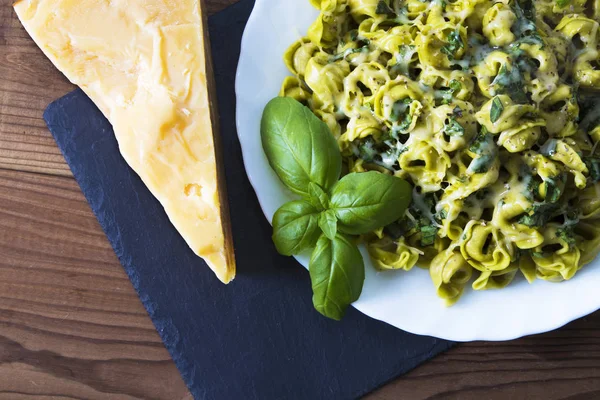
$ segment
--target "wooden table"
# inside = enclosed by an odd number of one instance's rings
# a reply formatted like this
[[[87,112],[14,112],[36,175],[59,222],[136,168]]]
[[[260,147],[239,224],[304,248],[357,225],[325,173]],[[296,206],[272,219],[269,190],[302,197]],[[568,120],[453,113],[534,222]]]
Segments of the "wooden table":
[[[11,7],[12,0],[0,0],[0,399],[52,398],[121,399],[190,399],[190,395],[81,192],[42,119],[42,113],[48,103],[72,90],[73,86],[48,61],[22,28]],[[554,332],[504,343],[477,342],[461,345],[394,381],[371,395],[370,399],[436,399],[449,398],[472,399],[600,399],[600,313],[596,313]],[[210,13],[216,12],[237,0],[207,0]]]

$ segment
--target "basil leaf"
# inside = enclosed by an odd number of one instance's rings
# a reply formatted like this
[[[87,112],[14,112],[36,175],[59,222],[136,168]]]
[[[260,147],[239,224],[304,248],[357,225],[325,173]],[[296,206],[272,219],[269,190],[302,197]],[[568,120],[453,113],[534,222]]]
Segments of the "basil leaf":
[[[292,98],[279,97],[270,101],[265,108],[261,122],[261,136],[263,148],[271,166],[283,183],[291,190],[302,195],[307,195],[309,182],[313,182],[325,189],[330,188],[339,179],[341,168],[341,154],[336,141],[327,126],[306,107]]]
[[[391,223],[401,218],[410,202],[412,195],[412,189],[409,183],[399,178],[373,171],[361,173],[352,173],[345,176],[334,186],[331,193],[330,208],[334,211],[339,223],[338,228],[341,232],[349,234],[364,234]]]
[[[307,201],[300,200],[286,203],[280,208],[276,212],[273,218],[273,234],[272,238],[278,252],[283,255],[290,256],[294,254],[298,254],[304,250],[313,247],[317,241],[320,234],[318,222],[319,222],[319,211]]]
[[[322,188],[316,184],[311,182],[308,187],[308,201],[319,211],[326,210],[329,206],[329,199],[328,195],[324,192]]]
[[[331,240],[335,240],[334,239],[337,233],[337,219],[334,210],[328,210],[323,212],[319,215],[319,219],[318,223],[325,236]]]
[[[341,320],[348,306],[360,297],[365,277],[365,271],[362,256],[357,246],[344,235],[339,234],[332,240],[321,234],[310,259],[309,269],[313,292],[313,304],[316,310],[325,316],[337,320]]]
[[[492,102],[491,108],[490,111],[490,119],[492,123],[495,123],[499,119],[502,114],[504,110],[503,104],[502,104],[501,100],[497,97],[495,97]]]

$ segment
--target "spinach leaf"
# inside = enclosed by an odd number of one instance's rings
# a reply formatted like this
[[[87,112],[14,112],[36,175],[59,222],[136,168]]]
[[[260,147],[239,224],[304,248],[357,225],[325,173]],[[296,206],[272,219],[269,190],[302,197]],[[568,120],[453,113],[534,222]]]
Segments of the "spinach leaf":
[[[458,123],[454,117],[450,117],[444,126],[444,132],[449,136],[463,136],[465,132],[465,130],[460,123]]]
[[[323,190],[321,187],[314,183],[310,182],[308,189],[308,199],[311,204],[319,211],[326,210],[329,206],[329,198],[327,194]]]
[[[558,142],[556,139],[550,138],[540,147],[539,152],[541,154],[547,157],[553,156],[556,152],[556,150]]]
[[[430,224],[428,225],[422,225],[420,231],[421,229],[421,246],[425,247],[428,246],[433,245],[435,241],[438,229],[438,228]]]
[[[449,82],[449,86],[454,92],[455,93],[461,90],[462,86],[460,82],[457,80],[453,79]]]
[[[569,226],[564,228],[560,228],[556,230],[556,236],[567,244],[571,250],[576,245],[576,241],[575,239],[573,230],[571,226]]]
[[[357,156],[361,159],[367,162],[371,162],[379,152],[376,148],[376,144],[375,140],[370,137],[368,137],[357,146]]]
[[[590,177],[593,182],[597,182],[600,181],[600,158],[592,157],[585,157],[584,160],[585,163],[588,168]]]
[[[318,223],[325,236],[331,240],[334,240],[337,233],[337,220],[334,210],[326,210],[320,214]]]
[[[495,123],[501,116],[504,110],[504,107],[499,97],[494,97],[490,110],[490,119],[492,123]]]
[[[559,210],[559,206],[555,203],[535,203],[532,207],[529,213],[521,217],[517,222],[525,225],[531,227],[541,227],[545,225],[548,221],[554,217]]]
[[[306,201],[300,200],[286,203],[277,210],[273,218],[273,234],[272,238],[278,252],[283,255],[290,256],[301,252],[314,246],[317,241],[320,234],[319,229],[319,212],[313,205]]]
[[[503,64],[493,81],[492,84],[497,94],[505,94],[512,98],[511,99],[517,103],[527,103],[528,99],[525,90],[522,73],[517,64],[513,65],[510,71],[507,69],[506,64]]]
[[[355,48],[351,48],[344,51],[333,56],[331,59],[332,62],[338,61],[345,58],[350,55],[363,52],[366,53],[369,51],[369,46],[368,44],[366,45],[361,47]]]
[[[393,127],[399,131],[406,131],[412,123],[412,117],[410,113],[410,106],[413,101],[411,98],[405,98],[405,99],[394,102],[390,116],[390,120],[395,123],[398,123]]]
[[[404,220],[400,222],[396,221],[388,225],[384,228],[384,232],[392,238],[394,239],[398,239],[405,235],[409,230],[413,228],[413,226],[407,223]]]
[[[496,154],[488,153],[484,153],[483,155],[473,160],[469,166],[469,169],[475,173],[483,173],[488,172],[495,159]]]
[[[415,45],[401,45],[398,49],[397,63],[392,66],[391,71],[394,75],[401,74],[405,76],[409,76],[409,69],[413,56],[417,51]]]
[[[468,150],[477,154],[481,154],[486,146],[490,135],[486,128],[483,125],[478,135],[474,138]]]
[[[397,14],[394,11],[390,6],[386,0],[380,0],[377,4],[376,9],[375,11],[377,15],[386,15],[393,16]]]
[[[456,106],[453,110],[453,115],[456,117],[461,118],[463,117],[463,113],[462,109],[458,106]]]
[[[488,171],[498,154],[498,150],[497,146],[494,142],[492,134],[489,133],[485,127],[482,127],[481,132],[475,137],[468,150],[480,156],[472,160],[468,168],[471,171],[475,173],[484,173]]]
[[[461,90],[462,86],[460,82],[454,79],[452,79],[449,83],[448,89],[441,89],[435,91],[434,95],[436,99],[442,99],[441,104],[450,104],[453,99],[455,94]]]
[[[325,189],[329,189],[339,179],[342,161],[338,145],[326,124],[313,114],[310,109],[293,99],[285,97],[279,97],[270,101],[265,108],[261,122],[261,136],[263,148],[271,166],[283,183],[291,190],[302,195],[307,195],[309,183],[313,182]]]
[[[345,176],[334,186],[331,193],[330,208],[334,210],[339,222],[338,228],[341,232],[349,234],[364,234],[391,223],[402,217],[411,200],[411,187],[409,183],[399,178],[381,173],[371,171],[362,173],[352,173]]]
[[[544,182],[546,195],[545,193],[545,202],[552,203],[556,203],[559,199],[562,194],[564,186],[564,182],[566,181],[566,173],[562,173],[552,178],[547,178]]]
[[[517,15],[522,13],[524,17],[530,20],[534,20],[535,18],[535,9],[533,0],[518,0],[515,5],[518,10],[521,11],[517,13]]]
[[[341,320],[348,306],[359,298],[364,283],[365,273],[363,259],[357,246],[345,235],[337,234],[333,240],[321,235],[311,256],[309,264],[309,270],[313,293],[313,304],[316,310],[325,316],[337,320]]]
[[[565,8],[570,2],[570,0],[555,0],[556,3],[559,8]]]
[[[453,60],[456,54],[459,49],[464,48],[464,44],[461,37],[460,38],[460,33],[458,29],[457,29],[449,33],[447,40],[448,40],[446,44],[440,50],[443,54],[447,55],[449,60]]]

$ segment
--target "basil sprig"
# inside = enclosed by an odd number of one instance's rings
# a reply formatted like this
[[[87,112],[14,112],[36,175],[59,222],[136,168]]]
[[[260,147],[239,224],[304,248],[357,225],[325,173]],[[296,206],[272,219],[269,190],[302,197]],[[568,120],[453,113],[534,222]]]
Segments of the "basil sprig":
[[[263,113],[261,124],[261,136],[263,148],[271,166],[283,184],[303,198],[285,204],[278,209],[273,218],[273,241],[279,253],[288,257],[311,249],[309,270],[312,283],[314,308],[325,316],[337,320],[342,318],[348,306],[359,298],[365,278],[363,259],[352,235],[365,234],[394,222],[402,217],[411,199],[411,186],[404,180],[377,172],[351,173],[340,179],[342,160],[338,145],[326,124],[314,115],[308,108],[291,98],[278,97],[268,103]]]
[[[309,183],[313,182],[323,188],[331,187],[339,178],[341,170],[341,156],[335,138],[331,134],[326,124],[319,120],[310,110],[296,101],[276,98],[266,106],[261,123],[261,130],[262,146],[271,166],[283,183],[295,193],[306,196],[308,192]]]

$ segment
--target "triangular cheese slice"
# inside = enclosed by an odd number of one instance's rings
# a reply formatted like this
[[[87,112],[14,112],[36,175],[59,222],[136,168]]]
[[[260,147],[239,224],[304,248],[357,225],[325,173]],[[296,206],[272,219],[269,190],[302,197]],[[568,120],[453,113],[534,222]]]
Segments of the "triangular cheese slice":
[[[14,7],[21,21],[35,42],[66,77],[85,91],[112,124],[123,156],[163,206],[171,221],[195,253],[205,260],[221,281],[226,283],[235,277],[235,265],[227,205],[224,174],[221,169],[216,112],[209,98],[212,73],[206,27],[199,0],[19,0]]]

